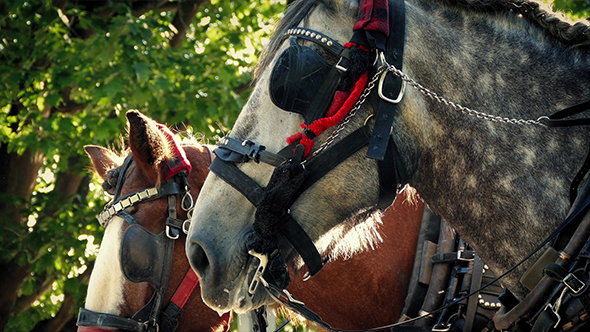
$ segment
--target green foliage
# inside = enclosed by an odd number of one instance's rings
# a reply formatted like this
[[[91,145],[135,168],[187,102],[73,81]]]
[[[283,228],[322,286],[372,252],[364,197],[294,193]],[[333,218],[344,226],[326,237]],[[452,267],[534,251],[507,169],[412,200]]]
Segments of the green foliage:
[[[87,174],[89,164],[82,148],[87,144],[114,146],[125,132],[125,110],[135,108],[162,122],[215,139],[231,127],[247,98],[247,89],[243,89],[251,79],[257,56],[286,2],[276,0],[252,1],[240,0],[228,1],[212,0],[200,7],[180,46],[175,48],[169,43],[178,30],[172,25],[177,12],[154,10],[139,14],[131,5],[140,2],[104,1],[104,7],[90,7],[100,1],[68,1],[62,9],[55,6],[60,1],[44,0],[0,1],[0,132],[0,144],[13,153],[40,152],[45,159],[32,195],[27,198],[0,192],[0,202],[8,206],[19,206],[25,223],[2,223],[0,261],[15,261],[29,269],[30,275],[18,291],[19,296],[34,295],[45,280],[54,280],[49,291],[41,295],[29,309],[10,319],[5,331],[30,331],[39,320],[51,318],[59,311],[64,292],[72,295],[82,304],[86,285],[77,278],[93,258],[103,232],[95,218],[106,202],[97,176],[72,196],[66,197],[56,189],[56,176]],[[590,0],[555,0],[554,7],[571,12],[576,18],[590,15]],[[302,331],[304,327],[289,327],[295,331]],[[72,163],[75,157],[82,161]]]
[[[16,0],[0,2],[0,142],[10,153],[40,152],[45,160],[30,199],[0,193],[2,203],[24,207],[21,212],[25,223],[10,223],[0,229],[3,244],[0,250],[0,261],[17,260],[21,266],[28,266],[31,274],[18,291],[19,296],[34,294],[46,278],[55,279],[49,291],[39,297],[31,308],[12,318],[6,327],[6,331],[30,331],[38,321],[53,317],[60,307],[64,292],[74,295],[81,306],[87,286],[76,278],[94,258],[94,247],[100,243],[103,232],[95,218],[106,202],[98,177],[92,179],[89,190],[79,190],[74,196],[66,197],[56,189],[56,178],[68,173],[87,175],[89,163],[82,146],[89,144],[114,146],[125,133],[125,112],[129,109],[137,109],[161,122],[214,139],[231,127],[247,98],[248,89],[242,88],[250,82],[254,65],[262,44],[287,1],[212,1],[201,6],[178,48],[171,47],[170,41],[178,29],[172,24],[177,12],[154,10],[138,14],[137,8],[131,8],[132,2],[105,1],[102,8],[90,7],[97,2],[70,1],[62,8],[56,8],[56,0]],[[72,157],[79,157],[80,162],[71,164]]]
[[[590,0],[553,0],[553,6],[555,10],[563,11],[569,15],[573,18],[577,19],[581,19],[590,17]]]

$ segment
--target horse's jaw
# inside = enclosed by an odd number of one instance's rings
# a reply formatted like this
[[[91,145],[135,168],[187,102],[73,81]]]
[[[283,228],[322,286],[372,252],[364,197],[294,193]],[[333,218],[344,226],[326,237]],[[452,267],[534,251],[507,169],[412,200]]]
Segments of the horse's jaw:
[[[265,294],[266,292],[261,286],[255,295],[251,295],[248,290],[250,281],[255,273],[256,266],[252,264],[245,268],[243,272],[237,278],[232,281],[225,287],[217,288],[210,287],[210,283],[208,283],[204,280],[200,283],[201,287],[201,295],[204,303],[219,314],[220,316],[226,312],[233,311],[239,314],[244,314],[261,306],[275,303],[272,299]],[[221,289],[223,294],[219,294]]]
[[[215,175],[211,173],[205,182],[202,190],[206,195],[201,194],[197,200],[186,245],[186,252],[191,266],[196,272],[200,281],[201,295],[205,304],[220,314],[232,310],[238,313],[243,313],[267,304],[275,303],[261,286],[253,296],[248,293],[249,284],[259,263],[257,259],[248,254],[246,245],[248,236],[253,232],[252,227],[255,209],[245,198]]]

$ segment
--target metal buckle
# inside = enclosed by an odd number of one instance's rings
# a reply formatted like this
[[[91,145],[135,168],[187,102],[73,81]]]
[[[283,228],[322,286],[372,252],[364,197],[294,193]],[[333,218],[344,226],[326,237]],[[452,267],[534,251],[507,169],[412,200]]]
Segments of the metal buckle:
[[[451,326],[451,324],[438,324],[434,326],[431,331],[434,332],[446,332],[450,330]]]
[[[559,309],[559,305],[556,304],[555,308],[551,303],[548,303],[545,308],[545,311],[549,311],[554,314],[557,319],[557,321],[553,328],[557,328],[561,320],[561,318],[559,314],[557,312]]]
[[[179,231],[175,236],[171,233],[171,229],[173,229],[168,225],[166,225],[166,236],[171,239],[174,240],[175,240],[179,238]]]
[[[341,63],[344,58],[342,57],[341,56],[338,62],[335,66],[335,68],[339,70],[339,71],[343,73],[347,71],[347,68],[343,67],[341,64]]]
[[[576,277],[573,273],[569,273],[563,280],[563,282],[574,294],[578,294],[579,293],[586,287],[585,283]]]
[[[182,229],[185,234],[188,235],[189,230],[190,226],[190,218],[188,219],[183,222]]]
[[[248,291],[250,295],[254,295],[258,286],[259,285],[268,263],[268,259],[267,255],[258,253],[253,250],[249,250],[248,253],[253,256],[259,259],[260,261],[259,265],[257,268],[255,273],[249,286]]]
[[[389,73],[389,70],[385,70],[382,74],[379,81],[378,88],[378,93],[381,99],[382,99],[388,102],[395,104],[399,103],[402,99],[405,93],[406,85],[406,81],[402,80],[402,85],[400,91],[398,95],[395,99],[391,99],[387,97],[383,94],[383,86],[386,75]],[[385,56],[383,52],[382,51],[379,55],[380,63],[381,61],[381,66],[386,66],[387,62],[385,58]]]
[[[462,249],[457,251],[457,260],[462,261],[473,261],[473,258],[467,258],[463,257],[463,253],[466,251]]]

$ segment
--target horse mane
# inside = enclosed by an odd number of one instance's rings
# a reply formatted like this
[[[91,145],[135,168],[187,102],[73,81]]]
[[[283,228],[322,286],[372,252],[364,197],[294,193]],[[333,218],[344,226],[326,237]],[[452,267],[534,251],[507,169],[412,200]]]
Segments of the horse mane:
[[[356,254],[369,250],[374,250],[383,240],[379,232],[382,222],[381,217],[382,213],[373,207],[362,211],[350,217],[344,222],[339,224],[322,236],[315,242],[319,252],[324,256],[329,256],[331,261],[338,259],[348,260]],[[303,266],[303,261],[299,258],[295,263],[295,267],[300,268]]]
[[[542,3],[531,0],[427,0],[451,7],[479,12],[492,14],[513,13],[520,16],[545,31],[550,36],[567,46],[586,48],[590,47],[590,24],[584,21],[574,22],[562,14],[553,12],[547,4]],[[323,4],[327,9],[334,9],[334,0],[303,0],[294,2],[287,7],[283,18],[279,21],[267,47],[263,51],[254,72],[254,81],[258,80],[264,69],[269,66],[284,40],[284,35],[287,30],[296,26],[319,4]]]
[[[531,23],[539,27],[553,37],[567,46],[576,47],[586,47],[590,46],[590,26],[588,22],[582,21],[574,22],[561,13],[557,13],[552,10],[549,5],[543,3],[530,0],[429,0],[440,3],[450,7],[461,8],[474,11],[481,13],[492,13],[496,14],[507,13],[514,13],[524,18]]]

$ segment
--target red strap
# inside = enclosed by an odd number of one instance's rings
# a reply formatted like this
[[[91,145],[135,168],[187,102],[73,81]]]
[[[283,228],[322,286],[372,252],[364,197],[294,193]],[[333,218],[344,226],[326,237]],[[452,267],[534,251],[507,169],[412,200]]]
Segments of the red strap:
[[[343,92],[337,91],[331,108],[329,109],[327,117],[318,119],[308,126],[301,124],[302,128],[308,128],[317,136],[327,129],[333,126],[342,120],[355,104],[362,93],[366,85],[368,77],[366,71],[357,81],[351,93],[350,94]],[[314,140],[307,137],[300,132],[287,138],[287,143],[290,144],[294,141],[300,139],[300,144],[304,145],[304,157],[308,156],[312,149],[314,144]]]
[[[171,302],[175,303],[178,307],[182,309],[190,297],[199,282],[199,280],[196,274],[192,268],[189,268],[189,270],[173,296]],[[221,317],[221,324],[224,328],[223,332],[228,332],[230,327],[230,321],[232,316],[230,312],[225,312]],[[86,332],[103,332],[99,330],[100,331],[83,331]]]
[[[354,26],[353,30],[363,29],[366,30],[374,30],[382,32],[387,36],[389,35],[389,8],[387,0],[363,0],[360,5],[358,19]]]
[[[199,280],[196,274],[192,268],[189,268],[189,270],[185,276],[183,280],[172,297],[171,302],[175,303],[178,307],[182,309],[185,305],[194,290],[198,284]]]
[[[221,317],[222,321],[222,325],[224,328],[223,332],[228,332],[230,329],[230,323],[232,316],[232,311],[224,313]]]

